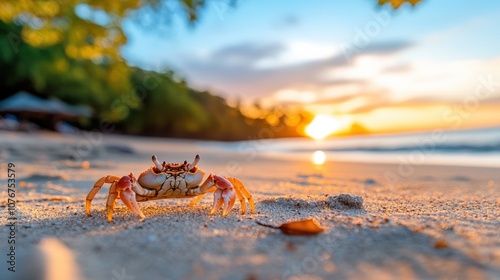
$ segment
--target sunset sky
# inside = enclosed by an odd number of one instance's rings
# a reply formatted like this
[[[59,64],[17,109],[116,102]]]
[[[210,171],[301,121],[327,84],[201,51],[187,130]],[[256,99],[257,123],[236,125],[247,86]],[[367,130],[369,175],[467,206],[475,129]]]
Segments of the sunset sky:
[[[414,8],[408,5],[395,12],[387,7],[378,7],[375,0],[351,1],[309,1],[301,0],[283,1],[241,0],[235,8],[227,6],[224,1],[210,1],[196,26],[190,28],[184,21],[174,17],[171,26],[148,31],[129,22],[124,26],[130,40],[122,51],[129,63],[148,69],[158,70],[166,67],[174,70],[198,89],[208,89],[231,100],[240,99],[245,105],[259,99],[264,105],[279,104],[302,106],[313,113],[330,116],[348,124],[356,122],[375,132],[423,130],[434,128],[461,128],[500,125],[500,118],[493,118],[500,111],[500,0],[481,1],[481,6],[472,0],[449,1],[425,1]]]

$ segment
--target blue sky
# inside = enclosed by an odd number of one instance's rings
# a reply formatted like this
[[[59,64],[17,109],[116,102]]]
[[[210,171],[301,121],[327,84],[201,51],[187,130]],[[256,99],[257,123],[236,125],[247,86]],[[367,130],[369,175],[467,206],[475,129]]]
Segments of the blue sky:
[[[243,42],[277,42],[298,39],[335,45],[352,39],[355,28],[362,28],[369,21],[373,19],[373,14],[380,13],[381,8],[375,5],[376,1],[364,0],[353,1],[301,0],[276,1],[256,0],[240,0],[235,8],[227,6],[224,0],[212,0],[202,12],[200,20],[194,28],[188,26],[180,16],[176,16],[171,27],[163,32],[149,32],[132,24],[126,24],[125,28],[130,41],[123,52],[130,62],[149,68],[159,60],[164,64],[177,64],[180,56],[203,50],[209,50]],[[413,8],[408,5],[395,13],[389,26],[381,32],[376,41],[400,39],[399,40],[417,41],[430,36],[437,36],[441,33],[448,33],[447,38],[438,43],[420,47],[426,50],[422,55],[443,59],[476,58],[491,58],[497,56],[500,45],[500,18],[500,1],[492,0],[481,1],[481,5],[474,4],[471,0],[446,1],[426,0],[421,4]]]
[[[500,0],[486,0],[479,3],[469,0],[448,1],[427,0],[413,8],[407,5],[395,12],[388,7],[378,7],[375,0],[342,1],[312,0],[290,0],[284,1],[240,0],[235,8],[227,6],[223,0],[211,0],[201,14],[201,19],[191,28],[180,15],[174,15],[171,26],[153,32],[128,22],[123,25],[129,40],[122,53],[129,63],[148,69],[172,68],[192,85],[200,89],[208,89],[231,100],[237,98],[245,102],[259,100],[265,104],[303,104],[316,112],[332,114],[353,114],[380,107],[400,106],[406,102],[457,102],[470,95],[477,83],[479,75],[498,75],[500,66]],[[497,101],[500,95],[497,90],[487,97]],[[354,49],[356,53],[348,53]]]

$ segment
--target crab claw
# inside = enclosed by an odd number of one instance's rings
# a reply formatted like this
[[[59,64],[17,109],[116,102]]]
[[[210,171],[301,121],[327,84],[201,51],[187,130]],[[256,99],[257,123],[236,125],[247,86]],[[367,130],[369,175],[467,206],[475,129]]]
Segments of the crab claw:
[[[224,204],[223,212],[222,216],[226,216],[230,211],[234,205],[236,198],[236,193],[232,184],[226,179],[222,177],[217,175],[213,175],[213,181],[217,189],[214,193],[214,201],[213,208],[209,214],[214,214]]]
[[[121,199],[128,208],[135,214],[139,216],[143,221],[145,218],[145,216],[141,211],[137,203],[136,199],[136,195],[134,191],[132,189],[132,184],[135,180],[135,179],[132,173],[128,176],[125,176],[120,179],[117,184],[117,188],[120,192],[120,197]]]
[[[210,214],[214,214],[215,212],[219,210],[223,203],[224,202],[222,198],[222,191],[218,189],[214,192],[214,200],[213,207],[210,213]]]

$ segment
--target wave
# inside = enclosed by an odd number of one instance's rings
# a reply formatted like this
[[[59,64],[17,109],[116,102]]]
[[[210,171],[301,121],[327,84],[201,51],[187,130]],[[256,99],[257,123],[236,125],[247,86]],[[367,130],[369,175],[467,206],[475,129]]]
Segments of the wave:
[[[301,159],[308,159],[316,151],[323,151],[330,160],[374,162],[397,162],[415,152],[420,152],[426,155],[426,164],[455,165],[484,166],[500,167],[500,126],[495,128],[440,131],[384,135],[373,135],[333,138],[324,140],[298,139],[282,139],[264,140],[241,142],[227,146],[223,149],[231,149],[236,152],[241,151],[242,147],[257,147],[258,152],[265,156],[280,158]]]

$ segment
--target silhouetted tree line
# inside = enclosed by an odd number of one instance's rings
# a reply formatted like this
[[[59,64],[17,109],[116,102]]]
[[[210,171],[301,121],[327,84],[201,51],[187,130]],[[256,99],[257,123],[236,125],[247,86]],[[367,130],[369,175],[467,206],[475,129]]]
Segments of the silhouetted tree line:
[[[262,129],[272,127],[266,120],[265,114],[258,118],[250,118],[242,114],[239,108],[229,107],[225,100],[208,92],[192,89],[172,72],[159,73],[129,66],[121,60],[107,60],[95,61],[87,59],[70,58],[67,54],[63,43],[42,47],[36,47],[26,43],[19,35],[22,27],[13,23],[8,24],[0,21],[0,68],[1,100],[23,90],[43,98],[56,97],[70,104],[90,106],[95,113],[92,119],[80,119],[72,124],[84,129],[99,129],[100,123],[104,120],[113,124],[115,128],[114,132],[139,135],[225,140],[236,140],[271,136],[265,133],[259,133]],[[295,128],[286,126],[274,133],[272,137],[295,136],[299,135]],[[46,120],[31,120],[46,125]],[[275,126],[284,124],[274,122]]]

